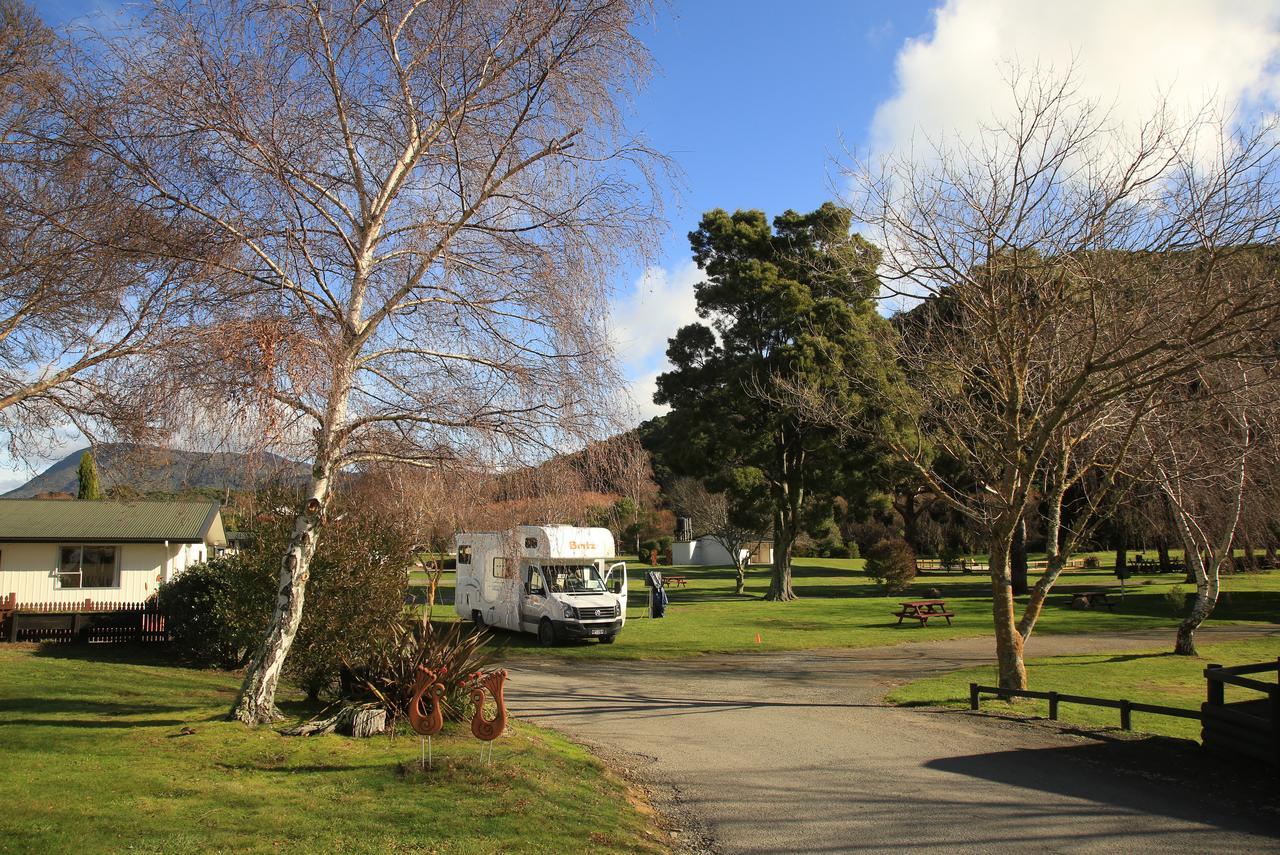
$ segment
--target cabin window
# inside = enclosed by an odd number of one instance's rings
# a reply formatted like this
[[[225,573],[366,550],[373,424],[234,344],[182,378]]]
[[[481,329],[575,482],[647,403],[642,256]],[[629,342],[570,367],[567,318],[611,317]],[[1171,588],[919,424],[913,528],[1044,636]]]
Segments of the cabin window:
[[[119,550],[116,546],[100,545],[61,546],[59,552],[58,583],[60,588],[119,588],[118,575]]]
[[[472,562],[472,551],[470,545],[458,546],[457,559],[456,563],[459,565],[470,565]]]
[[[507,578],[507,558],[503,557],[493,558],[492,569],[492,574],[494,578]]]
[[[538,545],[538,541],[536,537],[526,537],[524,543],[525,548],[530,549],[536,549]]]

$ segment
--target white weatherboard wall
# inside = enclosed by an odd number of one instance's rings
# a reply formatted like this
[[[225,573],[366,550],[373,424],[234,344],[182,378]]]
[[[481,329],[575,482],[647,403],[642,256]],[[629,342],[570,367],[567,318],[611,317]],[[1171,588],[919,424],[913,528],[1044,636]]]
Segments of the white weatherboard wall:
[[[208,549],[205,544],[153,543],[137,543],[117,544],[120,556],[117,586],[102,588],[60,588],[56,574],[60,543],[2,543],[0,547],[0,600],[15,592],[18,603],[80,603],[87,599],[102,602],[143,602],[155,593],[158,584],[206,558]]]

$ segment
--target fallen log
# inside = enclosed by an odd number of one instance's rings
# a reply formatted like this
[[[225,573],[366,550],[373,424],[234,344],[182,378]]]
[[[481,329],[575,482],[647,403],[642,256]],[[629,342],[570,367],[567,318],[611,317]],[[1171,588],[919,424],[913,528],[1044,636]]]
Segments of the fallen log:
[[[310,720],[280,731],[285,736],[311,736],[335,733],[359,738],[363,738],[386,732],[387,713],[385,709],[372,704],[347,705],[332,716]]]

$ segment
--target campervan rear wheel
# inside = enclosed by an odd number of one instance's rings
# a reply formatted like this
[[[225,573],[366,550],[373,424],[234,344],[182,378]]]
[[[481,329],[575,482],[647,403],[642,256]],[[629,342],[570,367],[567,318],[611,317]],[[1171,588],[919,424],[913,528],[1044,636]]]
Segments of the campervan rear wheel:
[[[610,644],[614,643],[616,635],[609,634],[601,637],[599,641],[603,644]]]
[[[555,630],[549,618],[543,618],[539,625],[538,634],[538,639],[540,644],[545,647],[550,647],[555,645],[556,641]]]
[[[472,619],[475,629],[480,630],[485,628],[485,623],[482,614],[479,610],[472,610]]]

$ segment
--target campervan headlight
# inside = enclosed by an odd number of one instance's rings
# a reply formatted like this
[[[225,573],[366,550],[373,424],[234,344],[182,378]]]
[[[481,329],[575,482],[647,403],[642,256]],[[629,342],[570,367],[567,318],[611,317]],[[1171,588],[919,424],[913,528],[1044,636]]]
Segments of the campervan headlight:
[[[572,606],[565,606],[564,610],[564,614],[566,619],[577,619],[578,615],[577,610]]]

